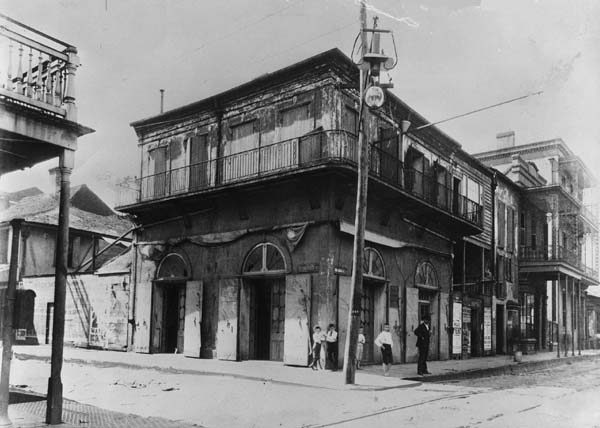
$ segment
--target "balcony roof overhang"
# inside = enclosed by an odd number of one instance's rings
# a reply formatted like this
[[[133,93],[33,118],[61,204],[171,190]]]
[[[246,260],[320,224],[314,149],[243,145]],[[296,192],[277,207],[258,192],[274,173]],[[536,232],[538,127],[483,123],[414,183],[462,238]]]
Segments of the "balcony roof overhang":
[[[54,112],[49,112],[18,101],[11,97],[0,94],[0,175],[14,171],[30,167],[38,163],[57,157],[64,149],[76,150],[78,137],[94,132],[93,129],[65,119]]]
[[[567,263],[552,261],[525,261],[521,260],[519,263],[519,273],[527,275],[535,275],[536,277],[548,280],[554,280],[558,279],[559,274],[568,276],[577,280],[584,282],[586,286],[599,283],[598,278],[586,272],[574,267]]]

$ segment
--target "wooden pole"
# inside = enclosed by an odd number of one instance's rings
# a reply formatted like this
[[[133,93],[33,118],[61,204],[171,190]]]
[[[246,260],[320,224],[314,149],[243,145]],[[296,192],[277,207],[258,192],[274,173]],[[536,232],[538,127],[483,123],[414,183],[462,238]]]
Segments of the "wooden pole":
[[[561,291],[560,286],[560,271],[558,274],[558,279],[556,282],[556,288],[555,286],[556,294],[556,309],[557,331],[557,358],[560,358],[560,338],[561,322],[560,317],[561,313],[560,302]]]
[[[8,283],[5,298],[2,338],[3,339],[2,356],[2,365],[0,373],[0,427],[6,428],[14,426],[13,425],[8,415],[9,395],[9,386],[10,370],[12,354],[13,330],[13,321],[14,307],[19,269],[19,259],[22,219],[15,219],[11,221],[12,231],[11,252]]]
[[[60,157],[59,166],[59,171],[61,175],[59,214],[56,247],[55,272],[54,307],[51,365],[51,372],[48,384],[46,419],[46,423],[53,425],[62,423],[62,402],[63,396],[61,376],[63,357],[65,310],[69,229],[70,176],[73,166],[74,152],[70,150],[64,150]]]
[[[368,175],[368,142],[365,141],[362,123],[363,125],[364,93],[364,72],[362,67],[360,71],[359,93],[360,99],[358,133],[358,148],[359,154],[357,192],[355,215],[355,233],[353,247],[353,261],[350,298],[351,303],[348,315],[348,329],[344,352],[344,362],[345,384],[355,384],[355,369],[356,349],[360,324],[360,317],[362,294],[363,260],[364,254],[364,238],[366,222]],[[361,0],[360,11],[360,16],[362,51],[363,57],[366,52],[366,33],[362,30],[366,29],[366,3]]]

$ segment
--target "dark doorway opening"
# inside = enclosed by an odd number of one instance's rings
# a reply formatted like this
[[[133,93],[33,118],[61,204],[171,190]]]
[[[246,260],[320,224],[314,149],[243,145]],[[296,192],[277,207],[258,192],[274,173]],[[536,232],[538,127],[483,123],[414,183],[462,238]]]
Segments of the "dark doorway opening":
[[[165,287],[163,292],[164,316],[164,337],[163,352],[169,353],[182,352],[183,350],[182,341],[180,346],[179,330],[183,330],[183,326],[179,326],[184,317],[180,316],[180,312],[185,309],[183,307],[183,302],[180,303],[182,291],[184,291],[183,287],[178,286],[176,287]]]
[[[504,305],[497,305],[496,308],[496,354],[505,354],[506,350],[504,346],[505,331],[504,330],[505,326],[504,321]]]
[[[478,308],[471,308],[471,356],[476,357],[481,356],[481,341],[480,339],[481,333],[480,312]]]
[[[250,308],[249,315],[249,359],[283,361],[284,326],[285,320],[285,281],[282,277],[276,279],[256,279],[248,280]]]

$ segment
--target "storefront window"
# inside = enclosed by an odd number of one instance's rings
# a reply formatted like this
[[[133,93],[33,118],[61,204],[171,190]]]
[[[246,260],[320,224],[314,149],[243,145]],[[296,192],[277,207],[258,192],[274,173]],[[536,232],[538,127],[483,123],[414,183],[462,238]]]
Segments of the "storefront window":
[[[535,325],[535,295],[528,293],[523,293],[521,300],[521,337],[524,339],[535,338],[535,333],[534,329]]]

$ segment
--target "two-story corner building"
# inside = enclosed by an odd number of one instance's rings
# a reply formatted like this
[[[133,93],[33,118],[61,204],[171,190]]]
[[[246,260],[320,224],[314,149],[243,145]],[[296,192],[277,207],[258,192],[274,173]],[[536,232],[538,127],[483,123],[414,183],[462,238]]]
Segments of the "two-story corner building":
[[[134,300],[134,349],[138,352],[183,352],[187,356],[236,360],[257,359],[276,360],[293,365],[307,365],[312,327],[335,324],[339,331],[339,358],[341,363],[347,332],[357,173],[358,69],[347,56],[333,49],[209,98],[132,124],[139,138],[141,166],[138,192],[117,209],[135,215],[138,224],[132,274]],[[372,342],[386,321],[392,324],[395,361],[415,361],[417,353],[413,331],[423,315],[432,315],[432,358],[448,359],[452,334],[451,303],[454,243],[484,231],[484,210],[492,176],[491,171],[465,153],[460,145],[434,127],[399,136],[399,123],[409,118],[415,128],[428,122],[389,92],[385,106],[365,115],[366,136],[371,145],[369,190],[361,320],[367,338],[365,360],[380,360]]]
[[[4,288],[8,280],[8,269],[12,251],[17,251],[18,283],[15,308],[14,325],[17,342],[34,344],[51,342],[54,301],[54,281],[56,240],[59,211],[58,195],[47,195],[35,188],[2,195],[0,199],[6,207],[0,213],[0,287]],[[85,346],[89,345],[89,335],[95,319],[96,324],[103,321],[102,316],[108,316],[103,309],[109,306],[114,293],[126,306],[128,299],[122,297],[121,288],[129,283],[128,273],[120,272],[116,278],[99,279],[93,273],[110,260],[123,253],[131,240],[116,241],[133,226],[128,219],[118,215],[84,184],[71,189],[69,242],[67,265],[68,272],[65,335],[66,342]],[[124,327],[118,342],[127,343],[127,311],[125,311],[120,322]],[[16,250],[10,245],[16,227],[20,237]],[[120,285],[116,291],[109,287],[115,282]]]
[[[580,347],[584,323],[583,292],[589,285],[598,284],[597,247],[598,223],[585,204],[585,190],[596,185],[594,177],[582,161],[576,157],[562,140],[558,139],[514,146],[514,133],[499,136],[509,143],[496,150],[475,155],[479,160],[503,173],[522,188],[522,205],[519,217],[519,286],[521,346],[525,352],[559,347],[561,351],[574,353],[575,349]]]

